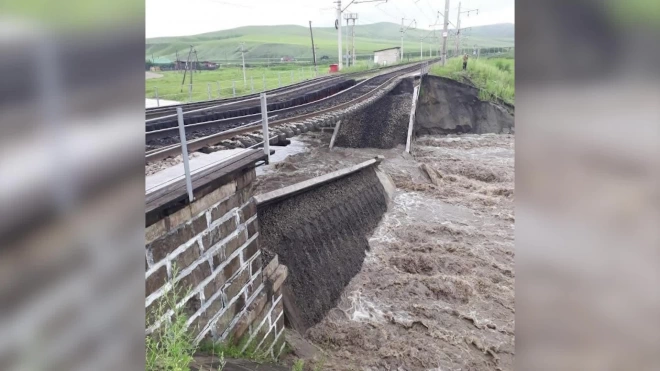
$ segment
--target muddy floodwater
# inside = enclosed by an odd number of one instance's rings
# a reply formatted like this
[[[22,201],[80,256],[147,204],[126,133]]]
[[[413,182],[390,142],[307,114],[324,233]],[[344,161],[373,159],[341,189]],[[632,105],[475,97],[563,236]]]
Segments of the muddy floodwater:
[[[331,134],[308,133],[297,138],[296,147],[283,159],[263,169],[257,179],[257,193],[269,191],[361,162],[380,154],[386,157],[381,167],[392,179],[397,187],[392,204],[368,241],[370,246],[360,272],[348,283],[337,306],[303,336],[322,350],[309,355],[294,353],[291,357],[308,357],[306,367],[322,364],[322,370],[512,370],[514,355],[514,136],[497,134],[421,137],[414,143],[412,155],[403,154],[403,146],[387,150],[335,148],[331,151],[327,149]]]

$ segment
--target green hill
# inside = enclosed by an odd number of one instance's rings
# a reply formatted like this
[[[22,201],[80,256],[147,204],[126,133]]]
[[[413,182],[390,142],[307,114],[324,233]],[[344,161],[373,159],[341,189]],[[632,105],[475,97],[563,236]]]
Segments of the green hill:
[[[240,59],[240,43],[244,41],[246,49],[246,61],[262,61],[269,58],[277,60],[287,55],[299,59],[310,59],[312,55],[308,27],[292,25],[279,25],[277,26],[249,26],[189,36],[152,38],[146,40],[146,57],[165,57],[174,59],[178,50],[180,59],[185,59],[190,45],[194,46],[197,51],[199,60],[224,61],[236,61]],[[391,47],[400,46],[400,26],[394,23],[384,22],[365,25],[356,25],[355,30],[356,55],[370,55],[375,50]],[[462,39],[465,46],[496,47],[514,47],[514,24],[498,24],[470,28],[465,31]],[[337,35],[334,27],[319,27],[313,29],[315,42],[318,47],[317,58],[326,55],[332,59],[336,59],[337,51]],[[417,29],[407,31],[404,40],[404,53],[418,55],[420,48],[420,38],[424,36],[424,53],[428,54],[429,42],[439,45],[440,30],[435,32],[436,40],[431,40],[434,31]],[[450,47],[454,46],[454,39],[450,38]]]

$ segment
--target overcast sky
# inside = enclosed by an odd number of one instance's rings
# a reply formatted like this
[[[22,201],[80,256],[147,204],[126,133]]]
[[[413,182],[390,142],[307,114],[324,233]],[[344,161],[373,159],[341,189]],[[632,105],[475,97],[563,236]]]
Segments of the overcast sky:
[[[330,0],[146,0],[146,37],[175,36],[191,35],[250,25],[274,25],[291,24],[308,26],[308,21],[312,21],[313,26],[333,26],[336,14],[336,4]],[[357,24],[367,24],[379,22],[389,22],[400,23],[402,17],[417,20],[418,28],[427,28],[436,21],[437,11],[444,12],[444,0],[388,0],[387,3],[372,2],[352,5],[345,11],[359,14]],[[462,10],[479,8],[479,14],[461,15],[462,27],[466,27],[499,23],[514,23],[514,0],[462,0]],[[450,21],[455,24],[459,0],[450,0]],[[342,9],[348,4],[349,0],[343,0]]]

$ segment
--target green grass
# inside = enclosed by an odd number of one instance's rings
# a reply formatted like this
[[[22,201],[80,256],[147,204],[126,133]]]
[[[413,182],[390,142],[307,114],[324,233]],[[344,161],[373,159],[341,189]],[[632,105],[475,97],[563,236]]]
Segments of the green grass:
[[[252,80],[255,93],[263,91],[263,79],[265,75],[266,90],[277,88],[279,85],[278,74],[283,86],[309,79],[314,77],[314,71],[313,66],[304,66],[301,73],[301,66],[289,65],[267,67],[255,67],[246,69],[247,85],[244,85],[242,67],[222,67],[217,70],[194,72],[192,88],[192,101],[209,100],[208,87],[210,87],[212,99],[218,99],[218,81],[220,85],[220,98],[228,98],[233,96],[232,82],[235,82],[236,96],[252,93]],[[155,98],[156,88],[160,99],[188,102],[189,98],[190,72],[186,73],[186,80],[182,90],[183,73],[172,71],[155,72],[161,74],[162,78],[149,79],[145,81],[145,94],[147,98]],[[318,66],[318,77],[328,73],[327,66]]]
[[[199,350],[202,352],[212,354],[221,357],[250,360],[258,363],[271,362],[276,362],[278,361],[265,350],[260,351],[255,349],[258,344],[254,341],[246,347],[248,339],[247,336],[236,345],[231,338],[224,342],[213,342],[207,341],[200,344]]]
[[[294,363],[292,367],[292,371],[303,371],[304,365],[304,361],[301,359],[297,359]]]
[[[511,104],[515,104],[515,60],[506,58],[484,58],[476,59],[470,58],[466,72],[462,70],[462,58],[452,58],[447,61],[447,65],[444,67],[437,65],[431,68],[430,73],[434,75],[446,77],[462,82],[464,77],[470,79],[474,85],[480,89],[479,99],[493,101],[499,99]]]
[[[164,37],[147,39],[145,54],[147,58],[164,56],[174,60],[177,50],[181,59],[185,59],[190,45],[194,45],[200,60],[210,60],[222,62],[239,61],[241,57],[239,45],[243,41],[246,49],[245,58],[251,62],[267,62],[269,57],[273,61],[279,61],[282,56],[290,56],[300,59],[311,60],[312,54],[308,27],[278,24],[277,26],[249,26],[197,35],[177,37]],[[374,50],[400,46],[400,25],[387,22],[365,25],[357,25],[355,29],[355,47],[357,55],[372,55]],[[513,24],[494,25],[473,27],[470,35],[463,38],[464,45],[478,45],[482,47],[514,47]],[[323,56],[329,56],[327,63],[337,63],[337,33],[334,27],[317,27],[313,29],[318,61]],[[404,53],[413,57],[419,54],[420,46],[420,38],[429,36],[429,30],[416,29],[407,31],[404,41]],[[423,43],[424,54],[428,54],[429,41],[439,46],[439,40],[426,39]],[[436,31],[436,37],[442,32]]]
[[[186,325],[188,318],[183,307],[177,307],[177,303],[186,296],[189,291],[185,291],[181,288],[174,285],[172,289],[167,293],[153,312],[147,314],[147,328],[153,326],[157,321],[172,310],[172,315],[163,321],[158,329],[145,337],[146,360],[145,371],[167,370],[174,371],[189,371],[189,365],[193,360],[193,356],[197,349],[194,339],[194,329],[190,329]]]

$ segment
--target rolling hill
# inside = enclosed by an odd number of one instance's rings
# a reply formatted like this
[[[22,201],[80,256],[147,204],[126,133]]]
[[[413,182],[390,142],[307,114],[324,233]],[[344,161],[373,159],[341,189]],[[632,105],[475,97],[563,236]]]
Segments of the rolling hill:
[[[178,50],[180,58],[185,59],[190,45],[194,46],[197,51],[199,60],[224,61],[235,61],[240,59],[240,43],[244,41],[246,49],[246,60],[278,59],[284,56],[290,56],[300,59],[310,59],[312,55],[308,28],[295,25],[280,25],[276,26],[248,26],[190,36],[150,38],[146,40],[146,57],[166,57],[174,60]],[[400,38],[399,25],[386,22],[365,25],[357,25],[355,29],[356,55],[370,55],[375,50],[396,46],[400,46]],[[464,46],[497,47],[514,47],[514,24],[496,24],[484,26],[474,27],[463,32],[462,40]],[[313,29],[315,42],[317,46],[317,58],[326,55],[336,60],[337,50],[337,39],[336,30],[332,27],[319,27]],[[439,45],[440,30],[435,32],[436,39],[432,41],[433,31],[419,29],[407,30],[404,40],[404,53],[419,55],[420,45],[420,38],[424,37],[424,53],[428,54],[429,42]],[[455,42],[451,37],[448,44],[453,48]]]

